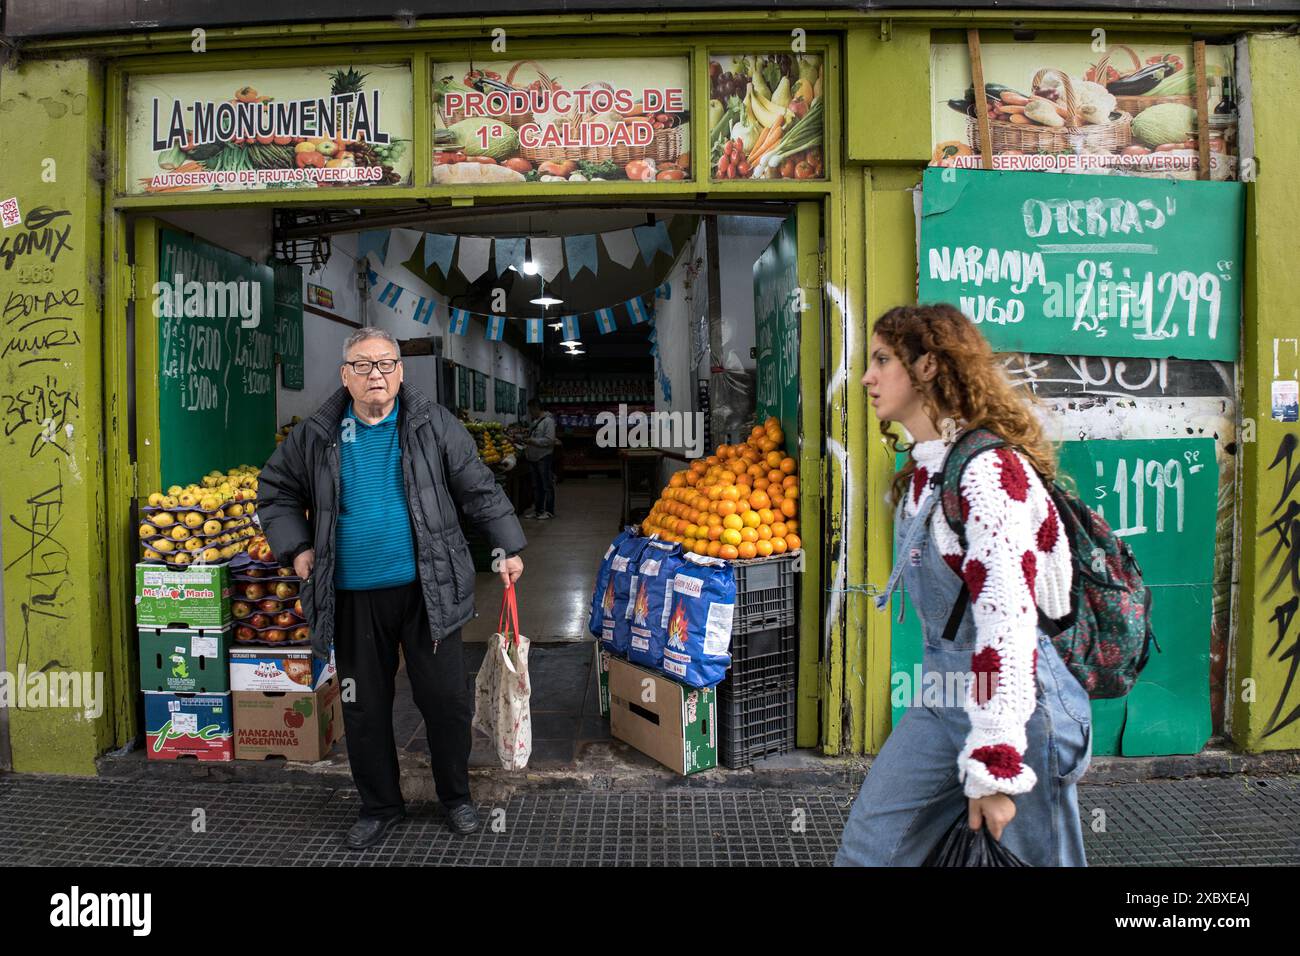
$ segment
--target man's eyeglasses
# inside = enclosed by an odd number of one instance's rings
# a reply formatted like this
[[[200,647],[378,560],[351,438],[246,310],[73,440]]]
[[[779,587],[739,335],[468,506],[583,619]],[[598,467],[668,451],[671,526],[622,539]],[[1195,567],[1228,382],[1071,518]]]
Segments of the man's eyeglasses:
[[[396,368],[400,360],[396,359],[382,359],[375,362],[364,360],[341,363],[350,367],[354,373],[360,376],[367,376],[376,366],[383,375],[391,374]]]

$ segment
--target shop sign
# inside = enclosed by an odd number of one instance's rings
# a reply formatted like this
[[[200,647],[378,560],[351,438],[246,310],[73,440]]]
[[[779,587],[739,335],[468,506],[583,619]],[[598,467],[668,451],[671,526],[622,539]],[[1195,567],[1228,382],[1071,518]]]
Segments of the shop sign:
[[[816,55],[779,52],[766,54],[712,55],[709,65],[710,85],[709,115],[710,175],[713,181],[759,179],[824,179],[823,57]]]
[[[930,168],[924,174],[919,269],[919,301],[952,303],[975,322],[996,350],[1063,354],[1236,360],[1239,344],[1245,194],[1240,184],[1072,175],[1047,177],[1024,173]]]
[[[412,75],[408,65],[367,64],[132,76],[128,88],[127,168],[129,193],[149,193],[402,185],[411,183]]]
[[[307,290],[308,304],[320,307],[324,309],[333,309],[334,305],[332,290],[322,286],[311,283],[307,283]]]
[[[994,170],[1121,174],[1151,178],[1196,179],[1199,166],[1196,120],[1196,81],[1192,42],[1143,43],[1132,47],[1098,40],[1079,43],[983,43],[980,49],[985,90],[977,105],[989,113]],[[931,47],[932,123],[932,165],[978,168],[983,164],[969,51],[966,43],[944,43]],[[1210,180],[1237,179],[1237,109],[1232,46],[1207,45],[1205,61],[1209,118]]]
[[[474,185],[607,181],[680,181],[690,177],[689,64],[685,57],[517,60],[436,63],[432,66],[435,140],[434,183]]]

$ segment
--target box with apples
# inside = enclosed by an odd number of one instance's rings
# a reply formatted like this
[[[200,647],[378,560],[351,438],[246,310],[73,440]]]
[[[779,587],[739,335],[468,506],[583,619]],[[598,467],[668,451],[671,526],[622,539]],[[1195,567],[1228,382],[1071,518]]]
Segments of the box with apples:
[[[310,692],[292,693],[269,691],[232,691],[234,715],[234,759],[262,760],[274,756],[295,760],[316,761],[327,755],[335,742],[343,735],[340,683],[337,677],[330,677],[319,689]]]
[[[236,621],[235,642],[244,644],[301,645],[309,642],[309,631],[299,596],[301,581],[291,570],[275,563],[269,545],[260,537],[250,545],[250,551],[231,562],[233,596],[230,610]]]

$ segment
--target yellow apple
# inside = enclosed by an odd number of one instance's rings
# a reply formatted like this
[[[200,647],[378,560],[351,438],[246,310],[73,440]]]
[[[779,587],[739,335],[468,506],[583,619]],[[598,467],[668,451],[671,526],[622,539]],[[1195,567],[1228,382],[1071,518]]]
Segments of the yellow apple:
[[[155,536],[158,534],[157,528],[152,525],[147,523],[144,523],[139,526],[139,537],[142,539]]]
[[[173,485],[168,488],[167,495],[170,497],[178,497],[184,490],[180,485]]]
[[[214,520],[208,520],[204,522],[202,527],[203,533],[210,536],[219,534],[222,530],[220,521]]]
[[[196,552],[202,550],[203,546],[203,542],[200,538],[192,537],[184,541],[184,549],[188,552]]]
[[[163,538],[154,542],[153,546],[156,551],[166,553],[171,553],[174,549],[174,543],[169,539]]]
[[[186,527],[191,528],[199,528],[204,522],[204,515],[200,512],[192,511],[184,513],[183,517],[183,521]]]
[[[165,511],[156,513],[152,517],[152,522],[157,528],[162,529],[169,528],[174,524],[175,520],[173,515]]]
[[[170,533],[170,537],[176,541],[183,541],[191,537],[190,532],[187,528],[182,525],[178,525],[173,527]]]
[[[148,497],[148,504],[152,507],[161,507],[165,496],[160,492],[153,492]]]

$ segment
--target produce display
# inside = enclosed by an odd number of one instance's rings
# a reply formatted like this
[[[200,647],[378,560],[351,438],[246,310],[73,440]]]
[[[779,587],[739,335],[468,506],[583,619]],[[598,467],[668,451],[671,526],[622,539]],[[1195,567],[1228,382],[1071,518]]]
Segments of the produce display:
[[[824,128],[821,57],[780,53],[764,57],[748,56],[712,57],[710,62],[709,143],[713,179],[811,179],[824,177],[823,154]]]
[[[572,379],[548,379],[542,383],[539,397],[542,402],[554,404],[585,402],[652,402],[654,397],[652,378],[645,376],[589,377]]]
[[[282,425],[275,435],[275,440],[277,445],[283,442],[288,436],[291,430],[301,421],[300,417],[295,415],[289,423]]]
[[[248,553],[232,561],[230,570],[234,593],[230,610],[236,621],[234,640],[241,644],[298,645],[309,642],[310,634],[299,596],[301,580],[292,569],[278,564],[265,537],[258,535],[249,542]]]
[[[534,61],[519,61],[503,73],[486,67],[461,67],[464,73],[436,76],[433,94],[437,112],[434,135],[434,183],[493,183],[621,181],[675,181],[689,178],[690,163],[686,105],[648,109],[644,103],[654,101],[624,95],[609,110],[597,110],[591,97],[626,93],[605,80],[569,85],[545,71],[566,68],[567,60],[545,67]],[[501,111],[490,115],[468,115],[465,104],[486,95],[531,94],[520,112]],[[555,102],[573,103],[565,110],[552,108]]]
[[[796,461],[783,452],[784,435],[776,418],[755,426],[745,443],[718,446],[715,454],[691,463],[691,468],[674,473],[641,526],[642,533],[681,544],[685,551],[729,560],[763,558],[799,549],[798,516],[799,487]]]
[[[480,457],[490,468],[508,470],[515,465],[514,447],[507,434],[505,425],[497,422],[471,420],[465,422],[465,427],[474,438]]]
[[[258,469],[243,464],[223,474],[214,470],[202,478],[199,484],[177,485],[149,494],[147,504],[141,508],[142,519],[138,529],[143,560],[180,567],[229,561],[245,549],[258,532],[252,517],[256,509]]]

